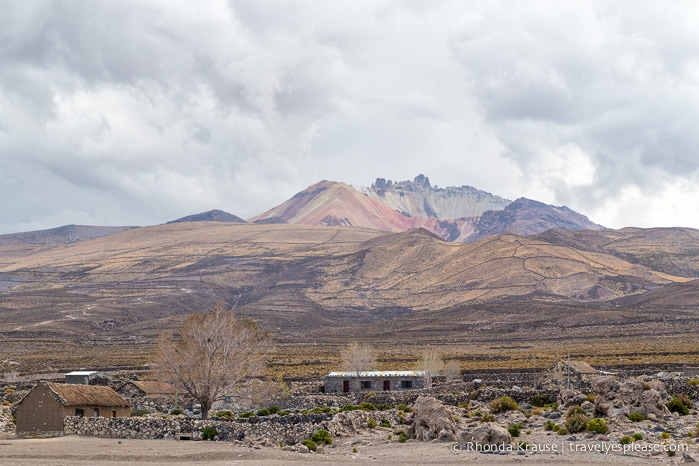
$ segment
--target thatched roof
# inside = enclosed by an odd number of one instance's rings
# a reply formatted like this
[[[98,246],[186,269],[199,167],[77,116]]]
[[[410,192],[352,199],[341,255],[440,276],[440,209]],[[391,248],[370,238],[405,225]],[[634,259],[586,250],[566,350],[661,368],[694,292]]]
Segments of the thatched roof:
[[[127,383],[131,383],[134,385],[147,395],[171,395],[175,394],[176,390],[174,386],[170,384],[165,382],[151,381],[132,381]]]
[[[114,407],[130,407],[129,403],[111,388],[104,386],[97,386],[77,384],[68,384],[45,382],[45,384],[48,388],[64,406],[91,406]]]

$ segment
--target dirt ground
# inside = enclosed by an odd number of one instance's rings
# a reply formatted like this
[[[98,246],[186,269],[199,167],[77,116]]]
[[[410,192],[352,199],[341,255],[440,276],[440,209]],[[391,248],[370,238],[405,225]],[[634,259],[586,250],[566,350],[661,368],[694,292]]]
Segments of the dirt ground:
[[[70,465],[107,465],[176,464],[182,466],[245,464],[259,465],[318,464],[346,465],[367,464],[425,465],[434,464],[531,464],[677,464],[683,461],[682,452],[671,458],[664,454],[650,457],[615,453],[584,453],[565,451],[561,454],[539,453],[520,455],[514,452],[505,455],[485,454],[474,452],[453,452],[451,444],[407,442],[403,443],[374,442],[376,437],[356,437],[337,439],[332,446],[320,447],[317,453],[301,453],[268,447],[257,449],[235,445],[227,442],[156,440],[112,439],[72,436],[43,439],[0,439],[0,464],[65,466]],[[696,447],[690,453],[696,457]]]

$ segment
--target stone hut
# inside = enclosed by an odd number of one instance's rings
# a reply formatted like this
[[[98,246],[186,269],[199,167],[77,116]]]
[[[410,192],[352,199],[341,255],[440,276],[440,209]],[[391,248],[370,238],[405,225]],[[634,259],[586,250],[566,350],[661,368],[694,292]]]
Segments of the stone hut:
[[[400,391],[427,388],[431,387],[431,378],[428,372],[424,371],[360,371],[359,373],[355,372],[331,372],[325,376],[324,385],[324,391],[327,393],[339,393],[381,391]]]
[[[77,384],[65,384],[45,382],[41,382],[32,389],[18,404],[16,410],[17,417],[16,430],[18,436],[57,436],[63,433],[64,417],[69,416],[116,417],[130,417],[130,404],[112,389],[108,387]]]
[[[122,385],[116,390],[121,396],[130,401],[132,407],[139,409],[151,409],[162,412],[168,411],[171,405],[175,404],[177,393],[176,388],[169,383],[156,381],[128,381]]]

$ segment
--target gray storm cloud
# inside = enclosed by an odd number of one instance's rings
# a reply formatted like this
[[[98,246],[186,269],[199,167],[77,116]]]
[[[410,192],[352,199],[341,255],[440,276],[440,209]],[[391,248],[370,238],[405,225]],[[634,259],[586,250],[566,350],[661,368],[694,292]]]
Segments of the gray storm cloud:
[[[51,227],[69,223],[149,225],[216,207],[247,218],[267,209],[323,178],[367,186],[376,178],[409,179],[422,172],[440,186],[468,184],[510,198],[522,196],[570,207],[607,226],[699,226],[699,165],[695,124],[699,110],[699,6],[692,2],[392,2],[173,1],[63,1],[9,2],[0,18],[0,190],[0,233]]]

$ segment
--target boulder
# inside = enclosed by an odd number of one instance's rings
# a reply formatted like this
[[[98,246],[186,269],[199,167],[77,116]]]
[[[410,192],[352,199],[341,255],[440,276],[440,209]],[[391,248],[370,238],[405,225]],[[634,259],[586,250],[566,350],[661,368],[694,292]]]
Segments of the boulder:
[[[485,423],[470,431],[462,431],[457,434],[457,439],[460,445],[466,449],[469,445],[473,448],[478,445],[488,445],[492,446],[496,445],[503,448],[511,443],[511,437],[508,431],[504,428],[494,423]]]
[[[651,415],[662,418],[671,414],[665,405],[664,399],[667,395],[663,384],[658,381],[654,383],[646,382],[633,378],[621,382],[610,376],[604,376],[592,380],[592,387],[596,394],[595,403],[595,411],[609,417],[627,416],[632,412],[638,412],[647,417]]]
[[[420,396],[415,402],[413,407],[414,413],[414,423],[411,429],[412,436],[420,441],[431,441],[436,440],[446,442],[451,442],[456,441],[456,434],[457,428],[450,411],[439,401],[432,397]]]
[[[586,400],[586,396],[577,390],[572,390],[564,389],[560,391],[558,397],[557,402],[561,410],[570,406],[575,405],[579,405]]]

